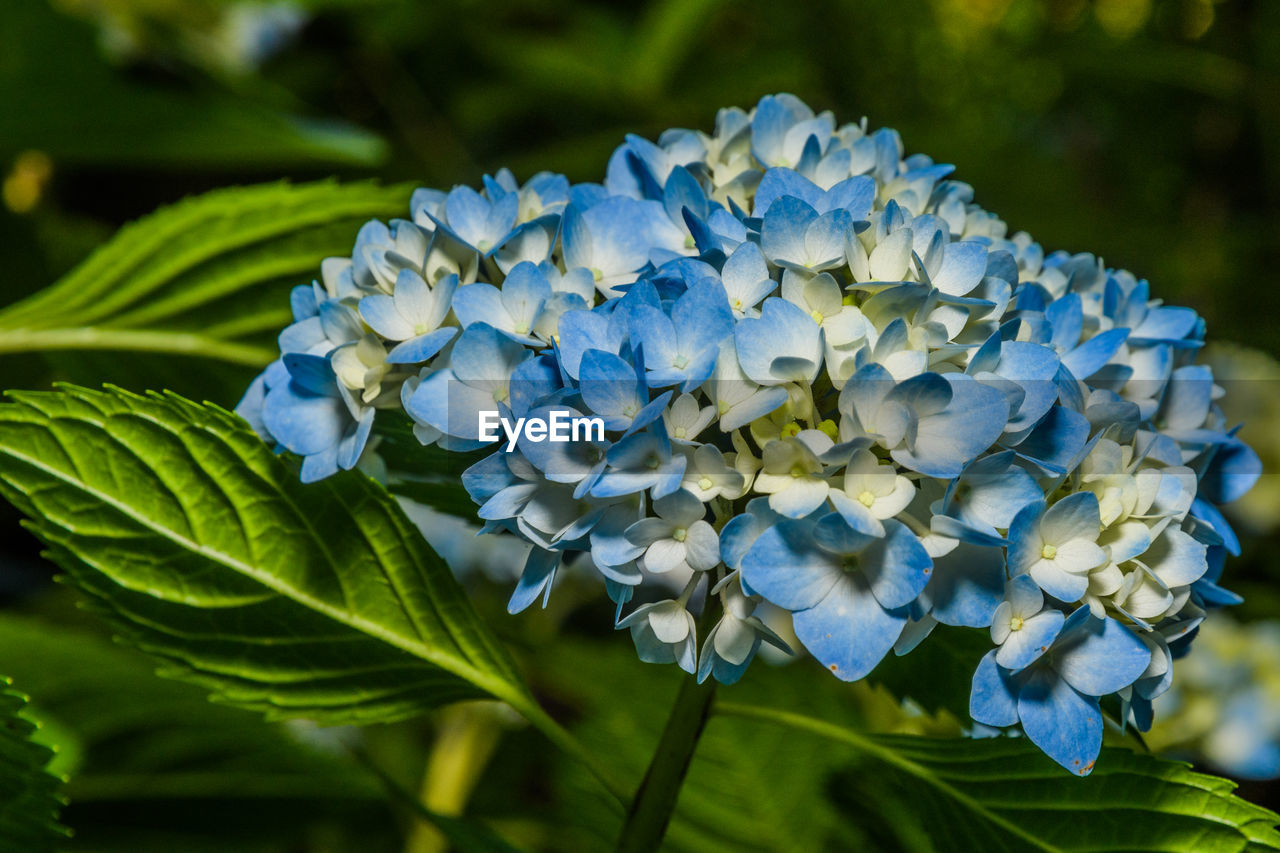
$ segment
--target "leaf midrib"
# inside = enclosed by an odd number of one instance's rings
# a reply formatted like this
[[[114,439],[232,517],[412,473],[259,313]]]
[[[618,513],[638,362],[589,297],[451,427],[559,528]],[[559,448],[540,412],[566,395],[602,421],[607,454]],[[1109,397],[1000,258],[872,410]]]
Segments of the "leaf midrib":
[[[458,657],[438,653],[428,646],[410,641],[352,613],[342,611],[286,584],[278,583],[279,579],[216,549],[199,544],[163,525],[157,524],[128,505],[80,480],[73,479],[63,472],[6,445],[0,445],[1,453],[90,496],[141,526],[187,550],[201,555],[337,622],[381,641],[474,684],[500,699],[510,701],[513,695],[509,683],[494,678]],[[74,537],[74,530],[58,525]],[[296,505],[289,500],[289,506],[297,511]]]

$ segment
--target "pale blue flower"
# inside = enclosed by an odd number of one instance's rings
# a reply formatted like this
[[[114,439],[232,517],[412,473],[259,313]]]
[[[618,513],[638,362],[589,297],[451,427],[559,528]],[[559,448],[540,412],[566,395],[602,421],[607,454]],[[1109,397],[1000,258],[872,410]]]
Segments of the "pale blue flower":
[[[997,663],[998,651],[991,651],[980,663],[973,679],[970,713],[977,722],[1004,728],[1020,722],[1028,737],[1064,768],[1083,776],[1091,771],[1101,748],[1103,724],[1097,697],[1113,693],[1132,684],[1148,667],[1152,654],[1136,635],[1112,618],[1099,619],[1091,615],[1087,607],[1081,607],[1066,620],[1051,648],[1032,666],[1015,674]]]
[[[743,587],[794,613],[796,635],[816,659],[842,680],[855,680],[867,675],[892,648],[907,623],[907,607],[926,585],[933,563],[918,540],[902,523],[885,521],[885,537],[868,536],[851,529],[840,515],[832,513],[817,521],[785,520],[762,533],[742,560]]]
[[[374,421],[403,452],[396,410],[409,417],[415,439],[453,451],[489,451],[461,477],[485,532],[530,549],[509,609],[547,600],[562,564],[600,580],[618,625],[630,629],[641,659],[676,663],[701,679],[737,682],[763,643],[783,645],[756,612],[784,615],[809,653],[844,680],[864,677],[890,649],[907,655],[939,624],[989,630],[994,646],[973,677],[973,719],[997,727],[1016,726],[1071,771],[1089,772],[1101,735],[1100,697],[1116,694],[1126,715],[1144,729],[1206,610],[1240,602],[1222,583],[1225,557],[1242,549],[1220,506],[1242,496],[1261,475],[1261,461],[1223,416],[1212,370],[1196,361],[1206,330],[1196,312],[1152,299],[1149,283],[1085,253],[1048,252],[975,202],[976,192],[926,155],[908,154],[895,130],[843,125],[784,93],[763,98],[753,110],[722,109],[710,133],[673,128],[652,141],[629,135],[611,156],[601,184],[541,172],[522,184],[506,169],[482,179],[483,189],[417,190],[405,219],[365,224],[349,257],[324,260],[318,281],[294,289],[278,358],[251,384],[237,410],[276,448],[301,457],[304,480],[381,464]],[[560,418],[598,419],[605,434],[560,444],[511,424]],[[505,417],[511,430],[480,437],[480,414]],[[700,638],[690,600],[720,615]],[[401,451],[388,477],[420,477]]]

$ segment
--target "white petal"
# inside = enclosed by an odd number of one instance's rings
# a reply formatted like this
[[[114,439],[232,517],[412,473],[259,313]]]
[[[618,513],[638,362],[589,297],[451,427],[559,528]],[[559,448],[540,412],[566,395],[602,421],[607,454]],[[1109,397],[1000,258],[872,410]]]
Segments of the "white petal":
[[[671,539],[657,540],[649,546],[644,555],[644,567],[652,573],[665,573],[685,564],[686,550],[685,544]]]
[[[656,608],[649,612],[649,622],[657,638],[664,643],[672,644],[681,642],[687,638],[694,629],[694,621],[692,615],[681,605],[676,602],[670,602],[669,605]]]
[[[1075,574],[1085,573],[1107,561],[1107,553],[1094,542],[1083,538],[1076,538],[1057,546],[1057,552],[1053,560],[1056,566],[1061,570]]]

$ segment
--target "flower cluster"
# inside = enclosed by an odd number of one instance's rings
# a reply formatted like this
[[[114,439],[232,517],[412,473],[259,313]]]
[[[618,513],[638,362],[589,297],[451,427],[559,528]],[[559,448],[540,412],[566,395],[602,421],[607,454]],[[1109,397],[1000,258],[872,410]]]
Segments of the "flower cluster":
[[[509,607],[514,613],[549,595],[558,570],[571,559],[598,571],[641,657],[729,683],[739,678],[764,642],[786,648],[755,611],[762,601],[790,612],[797,640],[838,679],[862,679],[890,652],[907,653],[939,624],[989,629],[994,646],[973,675],[972,718],[986,726],[1017,726],[1068,770],[1089,772],[1103,737],[1099,698],[1119,693],[1125,716],[1144,729],[1205,609],[1237,600],[1217,584],[1224,557],[1238,542],[1216,506],[1240,496],[1260,474],[1257,458],[1223,422],[1210,369],[1194,363],[1204,326],[1194,311],[1153,301],[1146,282],[1086,254],[1049,253],[973,203],[973,190],[924,155],[905,156],[896,132],[836,123],[788,94],[718,113],[714,133],[671,129],[654,142],[631,136],[612,156],[602,185],[542,173],[520,186],[508,171],[484,179],[484,190],[416,191],[408,219],[362,227],[351,258],[325,261],[320,282],[293,291],[294,323],[279,336],[282,355],[251,387],[239,410],[271,441],[302,458],[303,479],[318,479],[367,458],[376,412],[402,408],[420,442],[458,451],[495,450],[462,476],[488,532],[515,535],[532,547]],[[569,442],[544,441],[529,430],[495,442],[479,426],[486,411],[518,423],[554,412],[602,421],[604,434]]]

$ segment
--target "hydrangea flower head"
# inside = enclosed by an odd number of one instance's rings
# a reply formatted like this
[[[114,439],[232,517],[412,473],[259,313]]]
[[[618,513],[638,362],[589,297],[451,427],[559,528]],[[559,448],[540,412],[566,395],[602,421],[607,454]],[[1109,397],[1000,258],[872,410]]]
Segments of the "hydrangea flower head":
[[[1101,698],[1113,695],[1140,729],[1207,610],[1239,600],[1218,583],[1226,554],[1239,546],[1218,506],[1244,494],[1260,474],[1260,462],[1221,414],[1210,368],[1196,363],[1205,327],[1194,312],[1152,299],[1147,282],[1085,254],[1049,253],[974,203],[974,190],[923,154],[907,155],[896,132],[836,123],[790,95],[766,96],[752,111],[722,109],[711,132],[670,130],[654,142],[630,136],[611,158],[602,184],[576,184],[544,172],[522,186],[505,170],[474,188],[417,191],[406,219],[362,228],[350,259],[325,261],[319,282],[294,290],[294,323],[280,334],[281,356],[252,385],[239,409],[269,441],[304,458],[302,477],[314,481],[376,456],[377,420],[407,414],[421,444],[488,453],[462,477],[487,533],[522,541],[529,554],[509,606],[515,612],[550,596],[562,566],[599,576],[643,661],[675,663],[699,679],[736,682],[764,643],[786,648],[768,622],[789,619],[801,646],[838,679],[862,679],[887,655],[909,653],[939,623],[990,631],[992,652],[974,663],[971,716],[984,726],[1017,727],[1069,771],[1089,773],[1102,744]],[[598,421],[599,431],[556,444],[546,433],[558,422]],[[505,426],[485,429],[486,412]]]

